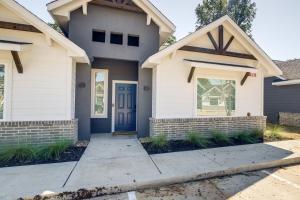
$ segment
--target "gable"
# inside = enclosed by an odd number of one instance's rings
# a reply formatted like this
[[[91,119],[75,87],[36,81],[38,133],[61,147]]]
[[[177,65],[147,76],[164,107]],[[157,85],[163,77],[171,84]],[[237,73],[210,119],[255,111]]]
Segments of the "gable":
[[[187,46],[202,47],[200,48],[214,49],[214,46],[209,37],[208,34],[205,34],[187,44]],[[233,39],[227,49],[228,52],[234,52],[244,54],[251,54],[248,50],[244,48],[242,44],[236,40]],[[231,38],[233,35],[228,32],[226,28],[226,27],[223,26],[223,38],[224,42],[223,46],[225,47],[227,43],[231,40]],[[212,36],[217,44],[219,43],[219,30],[220,29],[216,28],[210,31],[210,32]]]
[[[226,66],[230,68],[230,66],[247,68],[249,69],[262,68],[265,77],[282,75],[282,72],[271,59],[229,16],[225,16],[191,34],[148,58],[142,65],[143,68],[151,68],[160,64],[163,60],[168,58],[172,59],[176,58],[176,54],[180,54],[184,62],[185,61],[193,60],[196,62],[210,64],[214,64]],[[201,58],[200,61],[196,59]]]
[[[23,24],[27,24],[28,26],[28,22],[26,22],[26,21],[15,14],[0,4],[0,21],[7,22]]]
[[[149,25],[153,22],[159,27],[160,40],[160,44],[164,43],[169,37],[171,35],[174,33],[176,28],[174,24],[168,19],[148,0],[83,0],[79,1],[73,0],[57,0],[47,4],[48,10],[61,27],[65,34],[68,34],[68,26],[70,19],[70,13],[75,10],[81,9],[83,15],[88,15],[88,4],[104,6],[125,10],[133,12],[145,13],[147,17],[144,24]]]
[[[19,31],[25,31],[38,33],[43,34],[48,45],[52,46],[52,42],[55,42],[61,46],[68,51],[68,55],[73,58],[78,62],[86,63],[90,63],[89,59],[86,54],[84,50],[79,47],[62,35],[53,29],[47,24],[35,15],[33,14],[14,0],[1,0],[0,4],[2,11],[9,15],[7,17],[6,21],[1,21],[4,23],[0,23],[1,26],[6,29],[11,29]],[[24,21],[20,21],[21,18]],[[26,24],[23,23],[26,22]]]

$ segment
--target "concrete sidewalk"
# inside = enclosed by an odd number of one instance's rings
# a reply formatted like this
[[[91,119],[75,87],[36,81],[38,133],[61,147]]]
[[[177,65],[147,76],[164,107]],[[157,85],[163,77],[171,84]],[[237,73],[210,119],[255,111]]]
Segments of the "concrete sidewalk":
[[[101,194],[135,190],[139,189],[203,179],[249,171],[300,163],[300,141],[287,141],[271,143],[237,146],[203,150],[172,153],[155,155],[149,156],[136,138],[119,137],[115,138],[105,135],[101,135],[93,137],[86,151],[72,172],[72,167],[75,163],[60,163],[64,166],[71,165],[63,170],[52,168],[48,170],[44,167],[38,166],[26,166],[27,170],[23,173],[32,173],[30,169],[40,168],[39,173],[35,177],[40,180],[33,184],[29,177],[22,184],[18,184],[18,179],[21,173],[14,173],[16,168],[0,169],[0,175],[2,183],[9,178],[14,183],[9,185],[13,190],[0,188],[0,194],[11,195],[7,191],[16,194],[22,189],[20,195],[27,196],[32,195],[32,191],[41,192],[32,188],[37,188],[57,193],[67,191],[75,191],[71,195],[79,195],[78,190],[84,188],[92,191],[86,191],[93,197]],[[23,184],[27,185],[28,192],[23,188]],[[58,175],[61,180],[55,181]],[[81,190],[81,195],[86,193]],[[37,187],[36,184],[42,185]]]

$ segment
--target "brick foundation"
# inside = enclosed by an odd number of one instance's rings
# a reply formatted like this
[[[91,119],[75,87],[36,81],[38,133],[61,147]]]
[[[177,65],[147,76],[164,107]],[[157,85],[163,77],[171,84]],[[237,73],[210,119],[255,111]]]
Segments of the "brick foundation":
[[[266,127],[266,117],[262,116],[255,116],[251,117],[219,117],[205,118],[169,119],[150,119],[150,133],[152,137],[159,134],[166,134],[168,137],[168,139],[184,139],[187,133],[192,131],[195,132],[200,133],[207,137],[210,137],[213,131],[219,131],[229,135],[234,134],[238,132],[250,130],[259,130],[263,131]]]
[[[54,143],[58,141],[70,141],[75,143],[78,139],[78,120],[72,120],[68,121],[28,121],[6,122],[0,122],[0,149],[8,146],[27,145],[45,145]]]
[[[300,113],[286,113],[280,112],[279,115],[279,121],[280,125],[284,125],[291,126],[300,127]]]

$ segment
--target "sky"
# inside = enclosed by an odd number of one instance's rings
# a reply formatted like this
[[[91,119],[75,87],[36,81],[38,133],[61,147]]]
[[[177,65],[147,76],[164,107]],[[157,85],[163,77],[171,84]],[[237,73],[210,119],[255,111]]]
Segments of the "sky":
[[[259,45],[272,59],[279,60],[285,60],[297,58],[300,58],[300,0],[251,0],[257,4],[257,15],[253,25],[253,30],[252,34],[255,40]],[[191,32],[195,31],[195,24],[196,20],[195,9],[197,5],[202,1],[200,0],[150,0],[155,6],[175,24],[177,28],[176,31],[175,36],[179,39]],[[46,8],[46,4],[52,0],[16,0],[35,14],[47,22],[51,22],[53,21]]]

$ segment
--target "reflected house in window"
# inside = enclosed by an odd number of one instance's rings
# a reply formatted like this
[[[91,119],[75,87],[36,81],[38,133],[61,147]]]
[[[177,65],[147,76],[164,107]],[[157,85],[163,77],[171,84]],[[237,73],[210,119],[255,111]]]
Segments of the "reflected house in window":
[[[3,119],[4,107],[4,66],[2,65],[0,65],[0,119]]]
[[[235,90],[236,85],[235,81],[231,80],[225,80],[209,79],[201,78],[197,80],[197,112],[198,116],[230,116],[234,115],[235,107]]]

